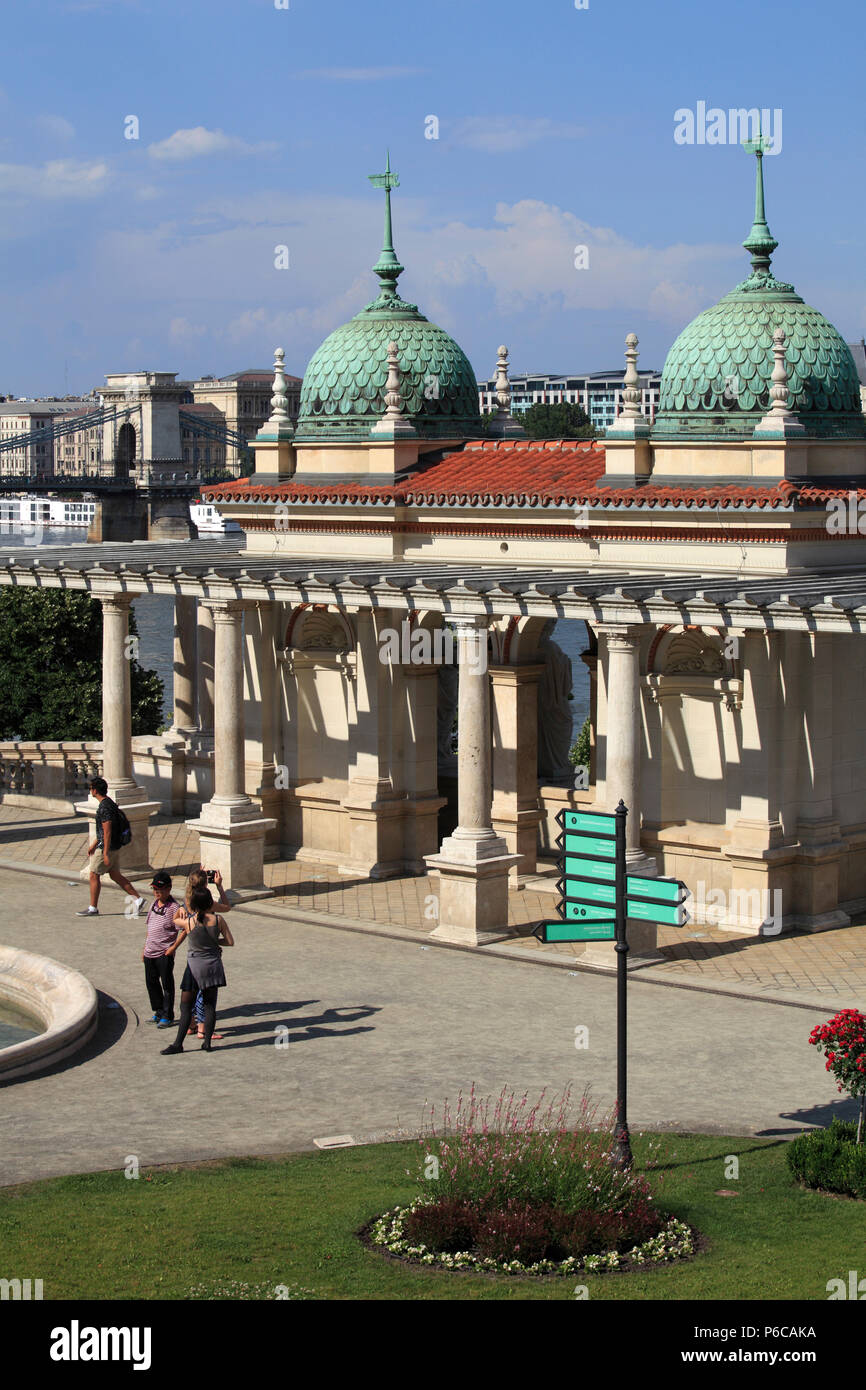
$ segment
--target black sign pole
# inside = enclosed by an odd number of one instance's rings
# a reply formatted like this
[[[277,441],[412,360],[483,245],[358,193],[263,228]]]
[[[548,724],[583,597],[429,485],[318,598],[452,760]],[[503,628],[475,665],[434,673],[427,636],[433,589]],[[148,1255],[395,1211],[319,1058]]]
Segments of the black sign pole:
[[[616,859],[615,864],[616,900],[616,932],[615,947],[617,962],[617,1090],[614,1162],[617,1167],[628,1168],[632,1166],[632,1156],[627,1118],[627,957],[629,948],[627,939],[626,822],[628,811],[621,799],[615,811],[616,823]]]

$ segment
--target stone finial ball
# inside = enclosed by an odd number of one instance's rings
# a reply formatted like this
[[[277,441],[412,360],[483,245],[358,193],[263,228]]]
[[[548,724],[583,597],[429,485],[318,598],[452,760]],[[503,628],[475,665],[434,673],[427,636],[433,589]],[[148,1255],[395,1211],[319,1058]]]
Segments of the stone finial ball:
[[[636,347],[639,341],[637,335],[632,332],[627,335],[625,342],[627,347],[632,348]]]
[[[502,357],[508,357],[508,348],[504,345],[500,345],[498,349],[498,355]]]

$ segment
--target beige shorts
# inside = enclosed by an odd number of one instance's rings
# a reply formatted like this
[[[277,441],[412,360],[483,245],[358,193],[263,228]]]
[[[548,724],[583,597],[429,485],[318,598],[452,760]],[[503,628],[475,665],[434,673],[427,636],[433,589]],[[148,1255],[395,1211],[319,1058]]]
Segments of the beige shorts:
[[[109,869],[105,864],[103,857],[103,850],[97,846],[97,849],[90,855],[87,866],[80,871],[80,878],[87,879],[92,874],[103,875],[108,873]],[[111,868],[117,868],[117,860],[115,855],[111,860]]]

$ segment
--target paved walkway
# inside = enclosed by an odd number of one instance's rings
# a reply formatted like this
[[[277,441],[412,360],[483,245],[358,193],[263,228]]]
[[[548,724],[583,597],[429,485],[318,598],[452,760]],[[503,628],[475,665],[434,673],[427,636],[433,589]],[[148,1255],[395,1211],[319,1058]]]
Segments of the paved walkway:
[[[797,932],[778,938],[757,939],[707,927],[659,928],[660,962],[641,966],[635,973],[658,983],[824,1008],[829,1013],[845,1007],[863,1008],[866,998],[866,916],[852,927],[816,934]],[[436,880],[422,876],[375,883],[347,878],[326,866],[282,861],[265,865],[265,880],[277,895],[262,911],[306,916],[355,929],[428,936],[435,927]],[[0,805],[0,864],[24,861],[49,873],[73,877],[82,865],[85,838],[81,820]],[[538,922],[554,916],[552,893],[532,886],[509,896],[509,924],[518,935],[502,945],[480,948],[482,953],[519,954],[547,964],[582,968],[579,947],[542,946],[531,933]],[[198,864],[197,835],[180,819],[158,818],[152,823],[152,863],[180,876]],[[557,877],[552,866],[546,873],[549,890]],[[103,889],[103,900],[116,889]]]
[[[2,1086],[3,1142],[0,1152],[0,1183],[124,1166],[131,1154],[145,1164],[311,1149],[315,1138],[346,1133],[363,1142],[421,1130],[426,1102],[441,1103],[474,1084],[481,1095],[496,1095],[505,1084],[520,1092],[589,1086],[602,1107],[613,1104],[615,1080],[615,980],[569,969],[544,969],[514,947],[510,958],[428,944],[421,933],[379,924],[372,931],[328,929],[335,919],[320,911],[298,921],[286,902],[255,903],[232,913],[236,949],[226,951],[227,988],[220,992],[218,1021],[225,1038],[207,1055],[195,1044],[180,1056],[162,1057],[167,1035],[142,1021],[149,1016],[141,959],[145,924],[124,918],[122,894],[105,889],[98,919],[75,918],[83,893],[60,878],[0,868],[0,941],[50,956],[82,971],[101,992],[100,1029],[89,1046],[57,1069]],[[826,1011],[652,986],[636,973],[629,988],[629,1116],[632,1127],[784,1136],[854,1109],[842,1100],[806,1039]],[[577,1028],[588,1029],[587,1048],[575,1046]],[[720,1146],[717,1175],[722,1186],[725,1154]],[[382,939],[389,930],[403,933],[404,940]]]

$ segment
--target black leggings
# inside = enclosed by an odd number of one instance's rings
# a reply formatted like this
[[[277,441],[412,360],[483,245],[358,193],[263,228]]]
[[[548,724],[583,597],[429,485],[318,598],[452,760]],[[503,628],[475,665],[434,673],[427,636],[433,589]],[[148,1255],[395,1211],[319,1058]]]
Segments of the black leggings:
[[[210,1047],[215,1022],[218,986],[202,988],[202,994],[204,1017],[204,1046]],[[175,1041],[175,1047],[181,1047],[191,1024],[193,1007],[198,987],[192,990],[182,990],[178,1032]]]

